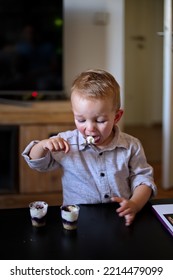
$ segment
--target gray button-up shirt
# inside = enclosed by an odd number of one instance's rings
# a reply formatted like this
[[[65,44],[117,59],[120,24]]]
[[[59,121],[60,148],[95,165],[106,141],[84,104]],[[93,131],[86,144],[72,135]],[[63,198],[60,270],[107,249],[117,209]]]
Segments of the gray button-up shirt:
[[[52,152],[48,152],[46,156],[42,158],[34,160],[30,159],[28,155],[31,148],[37,141],[33,141],[27,146],[22,154],[30,167],[42,172],[52,170],[59,168],[63,169],[62,183],[63,189],[63,204],[79,204],[109,202],[112,196],[120,196],[129,199],[133,193],[135,188],[141,184],[145,184],[153,190],[153,195],[156,195],[157,189],[153,180],[153,169],[147,162],[143,149],[139,140],[123,132],[116,126],[115,129],[115,135],[110,144],[101,150],[91,146],[86,145],[83,137],[78,130],[68,131],[60,133],[57,135],[68,141],[69,144],[74,144],[70,146],[70,151],[66,154],[62,151]]]

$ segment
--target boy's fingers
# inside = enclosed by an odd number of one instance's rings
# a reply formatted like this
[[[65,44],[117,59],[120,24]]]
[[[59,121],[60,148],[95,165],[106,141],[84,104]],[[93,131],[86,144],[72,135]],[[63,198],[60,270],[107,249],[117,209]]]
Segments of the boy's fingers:
[[[66,142],[64,142],[65,148],[65,153],[69,152],[70,148],[69,144]]]
[[[113,197],[112,196],[111,201],[121,203],[123,200],[123,198],[119,197]]]

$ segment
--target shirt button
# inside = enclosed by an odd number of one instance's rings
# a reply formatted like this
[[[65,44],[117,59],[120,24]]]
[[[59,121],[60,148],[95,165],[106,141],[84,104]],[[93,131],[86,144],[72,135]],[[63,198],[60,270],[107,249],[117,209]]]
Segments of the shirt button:
[[[109,198],[109,196],[110,195],[106,194],[104,196],[105,200],[107,198]]]
[[[101,177],[104,177],[105,175],[102,171],[100,174]]]

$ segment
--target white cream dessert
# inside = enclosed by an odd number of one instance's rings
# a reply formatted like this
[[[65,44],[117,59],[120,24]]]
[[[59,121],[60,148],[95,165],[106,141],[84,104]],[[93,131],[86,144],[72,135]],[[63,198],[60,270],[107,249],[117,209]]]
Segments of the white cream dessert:
[[[77,228],[77,222],[79,214],[79,210],[80,210],[79,206],[75,205],[65,205],[61,206],[61,215],[62,219],[63,227],[68,230],[72,230]]]
[[[46,222],[46,218],[47,214],[48,204],[46,202],[42,201],[36,201],[29,204],[31,218],[32,224],[33,226],[38,227],[45,226]]]
[[[94,144],[95,142],[95,140],[93,136],[88,136],[86,139],[88,144]]]

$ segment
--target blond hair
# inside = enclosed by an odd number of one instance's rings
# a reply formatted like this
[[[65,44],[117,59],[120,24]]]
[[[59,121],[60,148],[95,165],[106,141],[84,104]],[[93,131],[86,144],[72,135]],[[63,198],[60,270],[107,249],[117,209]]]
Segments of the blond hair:
[[[71,93],[76,92],[82,96],[80,97],[89,98],[98,98],[102,99],[107,98],[112,98],[114,109],[116,109],[116,111],[120,109],[120,87],[116,80],[115,79],[109,72],[102,70],[98,69],[94,70],[95,69],[91,69],[84,72],[83,72],[76,77],[72,85],[71,92]]]

